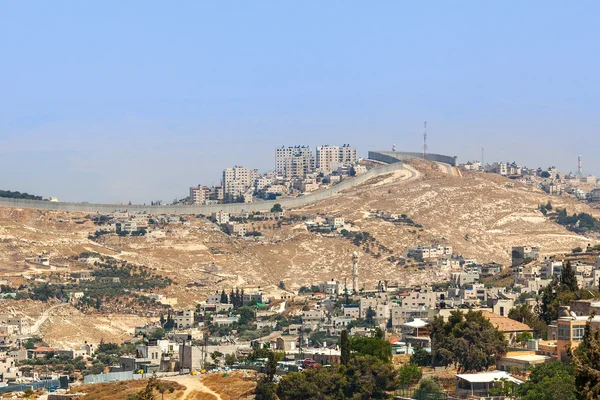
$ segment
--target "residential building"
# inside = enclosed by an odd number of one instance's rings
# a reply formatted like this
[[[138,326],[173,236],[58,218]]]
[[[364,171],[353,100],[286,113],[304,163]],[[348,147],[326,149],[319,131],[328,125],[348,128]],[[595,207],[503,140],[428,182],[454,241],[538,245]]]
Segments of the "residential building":
[[[349,166],[355,164],[357,161],[357,153],[356,149],[345,143],[343,146],[332,146],[328,145],[318,146],[316,149],[316,168],[321,172],[326,175],[338,169],[338,166]]]
[[[178,312],[175,316],[174,320],[176,329],[186,329],[194,327],[195,323],[194,322],[194,310],[189,309]]]
[[[234,199],[242,195],[251,188],[253,189],[256,181],[259,177],[258,170],[240,166],[236,166],[232,168],[228,168],[223,171],[222,186],[223,184],[224,194],[230,199]]]
[[[311,148],[307,146],[296,146],[292,147],[283,147],[276,149],[276,167],[275,171],[278,175],[288,179],[302,179],[314,170],[315,161]]]
[[[191,186],[190,189],[190,203],[192,204],[199,205],[206,204],[206,200],[208,200],[210,193],[210,188],[203,186]]]
[[[537,260],[540,255],[540,250],[538,247],[528,246],[516,246],[512,248],[512,267],[517,266],[523,263],[527,260]]]

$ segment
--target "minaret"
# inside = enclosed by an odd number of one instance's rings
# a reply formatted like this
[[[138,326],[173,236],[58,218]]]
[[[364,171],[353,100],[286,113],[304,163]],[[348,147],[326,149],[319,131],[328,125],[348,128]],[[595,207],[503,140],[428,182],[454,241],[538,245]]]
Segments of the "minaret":
[[[392,152],[396,152],[396,147],[395,142],[392,147]]]
[[[578,157],[578,170],[577,174],[578,176],[582,176],[583,175],[582,170],[582,157],[580,154]]]
[[[358,253],[355,251],[352,256],[352,271],[353,287],[353,291],[358,294]]]

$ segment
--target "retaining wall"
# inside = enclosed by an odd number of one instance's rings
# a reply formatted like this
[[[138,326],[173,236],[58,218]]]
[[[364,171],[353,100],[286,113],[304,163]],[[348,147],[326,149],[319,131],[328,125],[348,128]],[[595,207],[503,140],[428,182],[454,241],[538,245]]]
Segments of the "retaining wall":
[[[157,206],[100,204],[62,202],[52,202],[48,201],[4,198],[0,198],[0,206],[16,208],[28,208],[90,213],[103,213],[108,214],[118,210],[127,211],[132,213],[139,212],[145,212],[151,214],[158,214],[191,215],[202,214],[206,215],[220,211],[232,213],[244,211],[252,212],[259,211],[268,211],[278,202],[283,208],[297,208],[339,195],[342,191],[359,185],[374,177],[395,171],[405,169],[403,164],[397,160],[393,163],[374,168],[361,175],[343,181],[327,189],[294,198],[283,198],[272,201],[260,201],[249,203],[237,203],[206,205],[177,205]]]
[[[389,164],[412,159],[417,158],[423,158],[423,153],[411,152],[402,152],[380,151],[369,151],[369,159],[384,162]],[[452,166],[457,166],[457,157],[435,154],[427,154],[427,160],[444,163],[448,164]]]

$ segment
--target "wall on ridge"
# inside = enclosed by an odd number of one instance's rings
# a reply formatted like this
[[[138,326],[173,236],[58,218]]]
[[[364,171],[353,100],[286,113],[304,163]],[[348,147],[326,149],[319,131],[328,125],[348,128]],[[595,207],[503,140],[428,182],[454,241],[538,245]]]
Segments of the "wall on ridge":
[[[369,151],[369,159],[387,163],[393,163],[412,159],[417,158],[423,158],[423,153],[411,152],[403,152],[381,151]],[[427,160],[444,163],[453,166],[457,165],[456,157],[442,155],[436,154],[427,154]]]
[[[144,212],[152,214],[175,214],[183,215],[208,214],[220,211],[233,213],[244,211],[269,211],[277,202],[287,209],[300,207],[339,195],[343,191],[359,185],[374,177],[396,171],[406,169],[402,163],[396,161],[395,163],[379,166],[353,178],[345,180],[330,188],[294,198],[283,198],[272,201],[260,201],[249,203],[238,203],[207,205],[175,205],[159,206],[100,204],[64,202],[55,202],[35,200],[0,198],[0,207],[27,208],[76,212],[108,214],[118,210],[127,211],[132,213],[139,212]]]

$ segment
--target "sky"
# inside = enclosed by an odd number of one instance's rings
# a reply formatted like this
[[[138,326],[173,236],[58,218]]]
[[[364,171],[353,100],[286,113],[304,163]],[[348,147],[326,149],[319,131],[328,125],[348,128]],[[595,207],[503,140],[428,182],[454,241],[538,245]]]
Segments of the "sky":
[[[482,2],[336,1],[97,1],[0,1],[0,189],[27,192],[68,201],[149,203],[158,200],[168,201],[188,195],[189,186],[219,184],[222,169],[239,164],[264,171],[274,169],[276,147],[292,145],[352,144],[364,158],[369,150],[382,150],[421,151],[423,122],[427,120],[429,152],[458,156],[459,161],[478,160],[485,147],[485,161],[514,161],[529,167],[557,166],[562,172],[576,171],[578,154],[583,156],[584,173],[600,175],[600,112],[600,54],[598,50],[600,1],[525,1]]]

